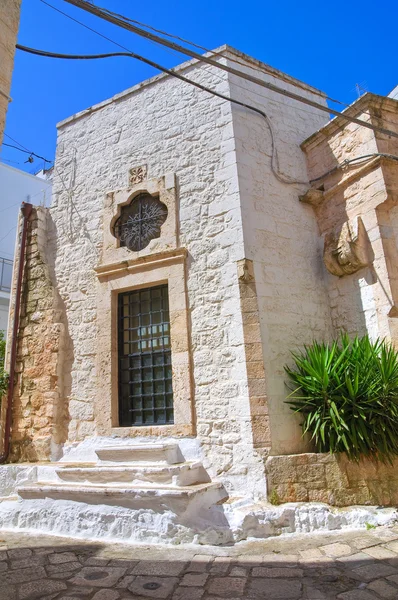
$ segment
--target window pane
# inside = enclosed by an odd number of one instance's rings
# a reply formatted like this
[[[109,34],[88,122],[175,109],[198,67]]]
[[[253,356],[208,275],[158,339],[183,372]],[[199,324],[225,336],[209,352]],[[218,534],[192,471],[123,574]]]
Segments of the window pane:
[[[119,295],[119,403],[119,417],[121,426],[135,426],[155,424],[159,425],[173,423],[173,407],[171,359],[168,307],[168,285],[163,285],[138,291],[123,293]]]

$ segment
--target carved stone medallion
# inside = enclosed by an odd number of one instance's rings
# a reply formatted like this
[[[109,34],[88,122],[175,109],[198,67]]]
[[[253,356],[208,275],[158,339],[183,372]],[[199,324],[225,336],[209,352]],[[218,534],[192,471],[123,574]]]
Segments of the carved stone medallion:
[[[145,248],[154,239],[160,237],[161,227],[165,221],[168,213],[166,205],[161,202],[158,198],[154,197],[147,193],[142,193],[135,197],[130,204],[122,207],[120,215],[114,226],[114,236],[120,240],[120,246],[124,246],[133,251],[139,251]]]

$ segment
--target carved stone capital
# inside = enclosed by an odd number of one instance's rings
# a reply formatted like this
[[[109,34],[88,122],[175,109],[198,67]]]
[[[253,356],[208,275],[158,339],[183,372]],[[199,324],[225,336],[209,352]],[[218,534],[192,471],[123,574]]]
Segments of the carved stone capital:
[[[254,281],[254,272],[253,261],[245,258],[240,260],[237,262],[238,272],[238,276],[239,280],[245,283],[249,283]]]
[[[299,196],[299,200],[304,203],[312,205],[314,207],[316,207],[322,203],[324,199],[324,192],[316,189],[311,188],[303,195]]]
[[[360,217],[355,218],[346,222],[339,228],[329,233],[325,236],[323,257],[326,268],[332,274],[339,277],[351,274],[371,264],[374,260],[374,256],[366,230]]]

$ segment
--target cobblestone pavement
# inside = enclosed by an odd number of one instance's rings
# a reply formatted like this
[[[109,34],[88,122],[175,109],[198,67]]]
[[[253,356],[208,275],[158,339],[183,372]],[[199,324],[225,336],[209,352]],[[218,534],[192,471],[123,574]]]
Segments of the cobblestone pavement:
[[[188,546],[184,547],[104,544],[35,535],[0,532],[0,600],[125,600],[129,599],[206,600],[237,599],[260,600],[372,600],[381,599],[398,600],[398,526],[363,531],[294,536],[254,542],[244,542],[230,547]]]

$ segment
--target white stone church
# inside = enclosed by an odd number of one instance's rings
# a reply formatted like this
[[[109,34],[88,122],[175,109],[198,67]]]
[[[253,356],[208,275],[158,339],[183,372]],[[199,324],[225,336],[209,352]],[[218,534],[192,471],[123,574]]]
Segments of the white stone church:
[[[398,139],[324,112],[194,59],[177,67],[177,72],[223,95],[264,112],[267,117],[167,75],[154,77],[59,123],[51,208],[33,207],[28,219],[26,247],[21,256],[23,273],[13,396],[2,405],[2,436],[7,436],[7,409],[11,414],[7,464],[0,467],[0,526],[62,534],[132,540],[219,542],[322,527],[336,528],[387,517],[385,513],[337,512],[315,474],[316,488],[288,478],[290,499],[306,503],[272,505],[267,502],[267,472],[272,472],[272,460],[289,456],[314,457],[301,435],[300,422],[287,405],[284,365],[291,364],[291,351],[315,340],[330,340],[343,329],[351,334],[367,333],[396,341],[397,291],[394,259],[398,251],[398,164],[386,156],[398,154]],[[214,59],[326,107],[326,94],[225,45],[212,53]],[[346,115],[398,130],[398,100],[367,94],[345,110]],[[371,154],[373,158],[344,169],[344,160]],[[14,299],[17,294],[17,263],[14,275]],[[342,240],[349,249],[341,256]]]

